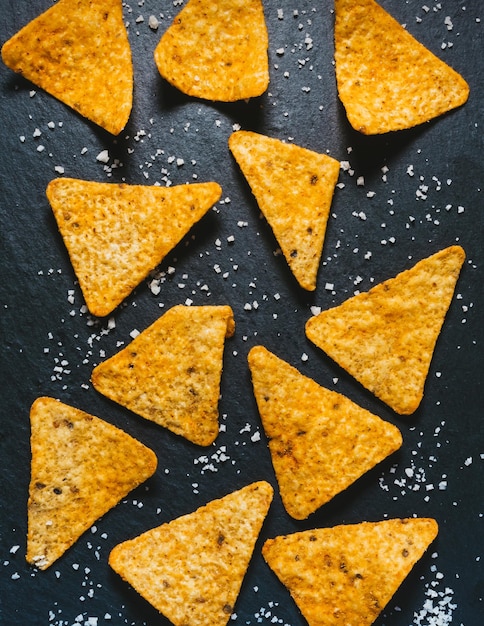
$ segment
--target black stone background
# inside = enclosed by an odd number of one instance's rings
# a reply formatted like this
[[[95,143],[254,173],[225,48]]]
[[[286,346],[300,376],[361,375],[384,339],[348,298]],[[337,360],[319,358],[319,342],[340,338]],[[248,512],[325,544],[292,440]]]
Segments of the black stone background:
[[[477,0],[427,0],[427,12],[421,0],[385,0],[381,3],[423,43],[465,76],[472,90],[466,106],[414,130],[367,138],[350,129],[336,91],[333,63],[333,14],[330,0],[264,0],[270,40],[270,87],[262,97],[232,105],[200,101],[177,92],[159,77],[152,57],[155,45],[181,6],[171,0],[147,0],[124,5],[135,69],[134,108],[126,129],[115,139],[12,72],[0,65],[1,362],[0,458],[1,462],[0,621],[4,626],[94,624],[160,625],[169,623],[108,568],[107,558],[114,545],[256,480],[265,479],[277,487],[252,391],[246,357],[251,346],[261,343],[319,383],[340,392],[401,428],[403,448],[305,521],[293,521],[283,509],[277,490],[230,623],[304,625],[304,620],[289,595],[263,561],[259,549],[266,538],[303,529],[414,515],[435,517],[440,525],[440,535],[376,622],[377,626],[430,625],[429,594],[435,590],[434,602],[451,601],[446,624],[476,626],[484,623],[482,549],[483,500],[482,339],[483,188],[483,4]],[[174,267],[155,296],[146,281],[107,319],[94,319],[82,310],[83,300],[45,195],[46,184],[57,175],[54,166],[64,166],[66,176],[99,181],[125,181],[135,185],[216,180],[224,187],[221,201],[162,263],[160,273]],[[468,256],[433,357],[422,404],[414,415],[400,418],[360,386],[304,337],[304,326],[313,306],[325,308],[341,303],[357,289],[365,290],[454,242],[463,245]],[[50,395],[108,420],[152,447],[160,460],[156,474],[95,524],[57,563],[43,573],[25,564],[26,511],[29,477],[29,407],[38,395]],[[201,449],[106,400],[88,382],[93,366],[128,343],[132,329],[143,330],[167,309],[188,299],[195,304],[230,304],[235,312],[236,335],[226,343],[220,412],[225,429],[209,449]],[[277,250],[277,245],[226,145],[235,124],[348,161],[352,172],[341,171],[328,225],[317,291],[308,294],[299,288]],[[52,3],[48,1],[0,0],[1,43]],[[104,148],[111,154],[107,168],[95,158]],[[210,458],[216,471],[203,471],[202,454]],[[152,13],[161,21],[156,32],[147,25]],[[180,167],[168,157],[184,159]]]

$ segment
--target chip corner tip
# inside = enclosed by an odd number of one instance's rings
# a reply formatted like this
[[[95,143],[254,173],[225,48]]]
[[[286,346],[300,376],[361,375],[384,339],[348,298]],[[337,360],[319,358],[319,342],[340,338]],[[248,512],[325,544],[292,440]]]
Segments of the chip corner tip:
[[[99,303],[94,301],[85,295],[84,294],[84,298],[86,302],[86,305],[91,315],[97,318],[105,318],[115,310],[119,303]]]
[[[437,519],[433,517],[424,517],[419,519],[423,522],[428,525],[428,527],[434,531],[436,533],[437,533],[439,529],[439,525]]]
[[[226,329],[225,338],[232,338],[235,334],[236,329],[236,325],[234,313],[232,308],[228,304],[225,311],[226,321]]]
[[[216,440],[220,432],[218,417],[216,421],[208,430],[207,428],[205,432],[179,432],[180,436],[196,446],[207,448],[211,446]]]
[[[95,366],[92,371],[90,377],[90,381],[96,391],[100,391],[102,386],[100,382],[102,375],[105,361],[102,361]]]
[[[438,521],[434,518],[428,518],[430,528],[431,528],[433,534],[433,538],[434,540],[437,536],[440,530]]]
[[[102,127],[109,133],[115,137],[119,136],[125,129],[129,121],[131,110],[130,110],[129,114],[124,118],[116,123],[110,124],[98,124]]]
[[[212,181],[211,186],[213,190],[214,194],[215,197],[216,195],[216,200],[213,201],[216,202],[221,196],[223,191],[222,187],[218,182],[214,181]]]
[[[0,49],[0,56],[2,61],[5,65],[11,69],[10,61],[9,56],[9,52],[11,45],[11,40],[9,39],[3,43]]]
[[[219,432],[219,430],[217,426],[216,432],[205,438],[200,438],[196,440],[192,440],[192,444],[193,443],[201,447],[206,448],[210,447],[216,440],[218,436]]]
[[[307,319],[304,326],[306,336],[310,339],[311,339],[311,335],[313,330],[314,325],[319,317],[320,314],[316,314]]]
[[[107,562],[111,569],[117,573],[122,576],[120,569],[119,560],[119,556],[122,550],[123,543],[119,543],[112,548],[108,556]]]
[[[145,453],[147,458],[146,467],[147,478],[148,478],[154,475],[157,469],[159,464],[157,454],[150,448],[144,445]]]
[[[310,515],[315,512],[316,508],[310,511],[306,511],[302,512],[297,506],[293,506],[288,502],[283,502],[284,507],[288,515],[296,521],[301,522],[307,520]],[[320,505],[322,506],[327,502],[324,502]]]
[[[275,491],[273,486],[267,481],[263,481],[266,489],[271,498],[272,499],[274,495]]]
[[[275,538],[267,538],[263,543],[261,547],[261,553],[264,559],[268,564],[269,562],[270,554],[272,547],[274,544],[276,540]]]
[[[235,150],[244,145],[246,148],[248,143],[257,141],[257,140],[261,141],[264,140],[264,136],[251,130],[240,129],[232,132],[228,139],[229,148]]]
[[[353,129],[354,130],[364,136],[368,137],[378,135],[386,134],[387,131],[384,131],[372,128],[367,125],[363,124],[358,120],[354,120],[348,116],[348,119]]]
[[[458,73],[459,78],[460,76],[461,84],[459,104],[456,106],[461,106],[467,102],[471,94],[471,87],[469,83],[462,75],[463,74]]]
[[[467,255],[465,249],[459,244],[455,244],[457,245],[450,246],[449,251],[453,253],[461,264],[465,261]]]
[[[36,410],[41,406],[47,403],[52,399],[48,397],[43,395],[35,398],[31,404],[31,412]]]
[[[401,448],[403,444],[403,436],[401,431],[396,425],[389,423],[394,436],[394,451],[395,451]]]
[[[239,140],[241,135],[239,134],[243,132],[244,131],[238,130],[234,130],[229,136],[227,142],[229,147],[232,151],[232,148],[236,146]]]
[[[304,277],[298,278],[296,277],[299,284],[302,289],[309,292],[313,292],[316,290],[317,284],[316,278],[312,279],[310,277],[309,281],[305,275]]]
[[[58,177],[51,179],[47,184],[45,190],[48,199],[51,201],[53,194],[58,186],[61,179],[64,182],[67,179]]]
[[[272,501],[274,494],[274,488],[266,479],[255,482],[254,485],[253,485],[255,489],[263,491]]]
[[[254,361],[260,356],[264,353],[265,349],[262,345],[255,345],[250,348],[250,349],[247,356],[249,363],[250,363]]]
[[[435,540],[438,535],[440,530],[438,520],[432,517],[412,517],[400,520],[404,524],[409,523],[414,524],[416,529],[419,529],[423,536],[425,536],[427,546],[431,544]]]
[[[386,433],[387,436],[390,441],[388,450],[386,456],[389,456],[397,451],[402,448],[404,441],[402,433],[400,429],[394,424],[385,420],[381,420],[384,421]]]
[[[423,391],[414,397],[409,397],[407,396],[399,402],[389,403],[388,399],[384,402],[392,408],[394,412],[401,416],[410,416],[414,414],[420,406],[423,396]]]
[[[49,561],[46,557],[41,557],[33,556],[27,552],[25,559],[28,565],[38,570],[43,571],[49,568],[53,561]]]

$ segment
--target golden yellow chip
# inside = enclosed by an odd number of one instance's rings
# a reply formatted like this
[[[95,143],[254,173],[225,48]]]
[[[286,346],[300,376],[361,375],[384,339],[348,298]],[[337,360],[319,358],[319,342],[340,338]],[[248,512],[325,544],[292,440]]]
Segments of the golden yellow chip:
[[[133,72],[130,47],[123,19],[121,0],[59,0],[56,4],[24,27],[2,47],[2,59],[6,65],[104,129],[115,135],[119,134],[126,124],[132,108]]]
[[[213,443],[218,433],[218,405],[225,338],[233,335],[235,327],[232,309],[228,306],[188,306],[178,305],[169,310],[140,334],[122,350],[96,367],[92,373],[92,383],[99,392],[143,417],[164,427],[198,445],[207,446]]]
[[[258,536],[273,497],[272,487],[266,482],[260,481],[249,485],[218,500],[214,500],[190,514],[185,515],[116,546],[110,554],[109,563],[118,574],[135,588],[137,592],[168,618],[176,626],[224,626],[230,618]]]
[[[377,134],[409,128],[427,121],[461,105],[466,102],[469,92],[468,84],[459,74],[412,37],[398,22],[373,0],[335,0],[335,61],[338,92],[347,114],[348,120],[355,129],[365,134]]]
[[[255,346],[249,353],[249,363],[255,395],[265,433],[268,438],[271,456],[283,503],[288,513],[296,519],[304,519],[401,446],[402,438],[397,428],[355,404],[344,396],[321,386],[261,346]]]
[[[315,289],[330,208],[336,183],[338,178],[340,163],[331,157],[249,131],[237,131],[230,136],[229,147],[248,182],[260,208],[272,229],[289,266],[300,286],[307,290]]]
[[[452,299],[455,287],[465,256],[464,250],[459,246],[451,246],[419,262],[412,268],[374,287],[370,291],[356,295],[338,306],[320,313],[306,322],[306,335],[311,340],[365,387],[399,414],[410,414],[417,409],[423,396],[424,386],[437,339]]]
[[[161,76],[179,90],[191,96],[216,101],[230,102],[259,96],[266,90],[269,82],[268,61],[268,35],[261,0],[189,0],[162,37],[154,53],[155,61]]]
[[[408,518],[371,522],[305,531],[268,540],[263,546],[262,553],[268,564],[288,590],[310,626],[370,626],[386,606],[415,564],[419,560],[438,533],[436,520],[423,518]]]
[[[65,553],[93,523],[113,507],[133,489],[150,477],[156,471],[157,459],[153,452],[123,431],[97,417],[48,397],[42,397],[35,401],[31,409],[31,450],[32,454],[28,509],[27,561],[40,569],[45,569]]]
[[[93,315],[104,316],[112,312],[181,240],[195,223],[200,220],[220,197],[222,188],[215,182],[181,185],[166,188],[155,186],[145,186],[94,182],[63,178],[51,181],[47,188],[47,195],[66,246],[88,308]]]

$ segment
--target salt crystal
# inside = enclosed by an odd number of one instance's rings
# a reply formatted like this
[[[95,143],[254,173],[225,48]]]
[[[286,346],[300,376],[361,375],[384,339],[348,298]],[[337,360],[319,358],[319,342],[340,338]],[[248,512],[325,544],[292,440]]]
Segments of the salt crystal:
[[[109,154],[108,150],[103,150],[97,155],[96,160],[99,162],[107,164],[109,161]]]

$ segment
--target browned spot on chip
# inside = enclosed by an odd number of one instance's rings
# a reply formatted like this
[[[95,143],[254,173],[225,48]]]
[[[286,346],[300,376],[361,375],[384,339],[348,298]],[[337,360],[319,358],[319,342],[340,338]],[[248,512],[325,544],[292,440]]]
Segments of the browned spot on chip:
[[[337,307],[327,310],[308,320],[306,324],[306,336],[325,352],[364,386],[400,414],[409,414],[415,411],[421,402],[425,383],[436,342],[452,299],[455,287],[465,256],[464,250],[459,246],[451,246],[419,262],[412,268],[374,287],[368,292],[356,295]]]
[[[28,24],[3,45],[1,57],[7,66],[111,133],[117,135],[125,127],[132,108],[133,74],[130,46],[123,20],[121,0],[60,0],[55,5]]]
[[[301,287],[308,290],[314,290],[326,231],[326,227],[333,195],[339,172],[340,163],[331,157],[249,131],[237,131],[230,136],[229,147],[248,182],[260,208],[271,227],[289,266]]]
[[[165,188],[161,187],[92,182],[66,178],[52,180],[47,187],[47,195],[89,310],[93,315],[104,316],[112,312],[182,239],[194,224],[200,220],[220,197],[222,188],[215,182],[181,185]]]
[[[225,338],[233,335],[235,326],[232,309],[228,306],[180,306],[170,309],[122,350],[96,367],[92,374],[93,385],[101,393],[145,418],[155,422],[199,445],[208,446],[214,441],[218,433],[218,405]]]
[[[218,500],[213,501],[195,511],[149,531],[133,539],[118,545],[111,552],[109,562],[112,568],[176,626],[224,626],[230,618],[258,536],[273,497],[272,487],[266,482],[262,481],[249,485]]]
[[[397,428],[355,404],[347,398],[321,386],[261,346],[256,346],[249,352],[249,363],[255,395],[264,429],[269,441],[269,448],[283,503],[288,513],[296,519],[304,519],[401,446],[402,438]]]
[[[459,74],[412,37],[398,22],[373,0],[335,0],[335,61],[338,92],[352,127],[365,134],[376,134],[409,128],[427,121],[461,105],[466,102],[469,92],[468,84]]]
[[[124,432],[99,418],[50,398],[43,397],[36,400],[31,409],[31,444],[32,456],[28,511],[27,561],[41,569],[46,569],[56,560],[99,518],[114,506],[133,489],[153,474],[157,465],[157,460],[153,452]]]
[[[267,89],[269,79],[267,49],[268,45],[268,35],[261,0],[190,0],[182,10],[162,37],[155,51],[155,61],[161,75],[176,88],[191,96],[217,101],[234,101],[259,96]]]
[[[437,535],[438,527],[435,520],[423,518],[411,518],[371,522],[306,531],[279,537],[266,541],[262,550],[265,560],[288,590],[310,626],[340,626],[347,624],[362,626],[370,626],[388,603],[411,570]]]

